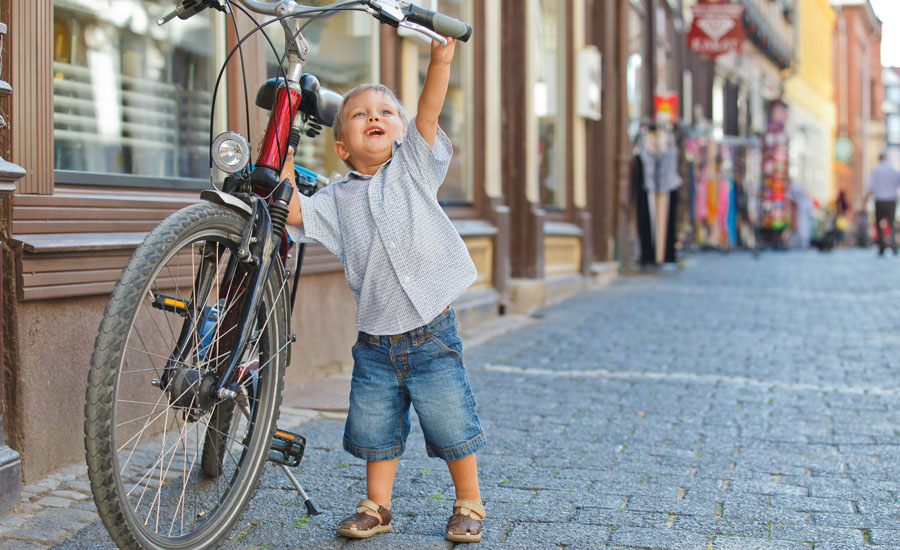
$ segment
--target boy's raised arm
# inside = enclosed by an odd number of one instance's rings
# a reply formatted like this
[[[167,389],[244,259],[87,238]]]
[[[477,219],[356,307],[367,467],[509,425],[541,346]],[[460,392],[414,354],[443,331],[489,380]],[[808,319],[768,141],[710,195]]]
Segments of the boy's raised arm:
[[[424,85],[419,99],[416,120],[417,130],[429,146],[433,146],[438,124],[438,118],[442,109],[448,87],[450,75],[450,64],[453,58],[456,41],[452,38],[447,38],[447,46],[442,46],[439,42],[432,41],[430,62],[426,74]]]

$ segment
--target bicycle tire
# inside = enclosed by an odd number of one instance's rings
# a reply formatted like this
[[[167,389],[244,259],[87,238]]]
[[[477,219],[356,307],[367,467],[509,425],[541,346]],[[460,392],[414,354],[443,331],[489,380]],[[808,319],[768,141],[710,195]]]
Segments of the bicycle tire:
[[[217,204],[199,203],[177,211],[155,228],[135,251],[118,280],[102,318],[91,361],[85,405],[85,445],[89,479],[99,515],[118,548],[172,550],[215,548],[227,538],[253,497],[265,466],[280,406],[284,370],[289,361],[289,307],[283,271],[275,264],[264,286],[254,339],[243,353],[242,363],[244,374],[237,399],[203,405],[202,393],[192,392],[216,374],[228,353],[226,333],[237,329],[215,320],[205,324],[187,320],[208,319],[213,304],[228,312],[237,310],[242,298],[240,276],[247,273],[237,268],[228,280],[221,280],[224,262],[233,258],[248,218]],[[197,284],[196,271],[204,260],[190,261],[205,253],[207,262],[214,262],[213,283],[207,296],[194,296]],[[184,310],[154,307],[167,289]],[[211,431],[223,428],[227,419],[228,436],[209,437]],[[179,341],[186,342],[184,355],[172,353]],[[170,376],[166,385],[156,379],[164,372]]]

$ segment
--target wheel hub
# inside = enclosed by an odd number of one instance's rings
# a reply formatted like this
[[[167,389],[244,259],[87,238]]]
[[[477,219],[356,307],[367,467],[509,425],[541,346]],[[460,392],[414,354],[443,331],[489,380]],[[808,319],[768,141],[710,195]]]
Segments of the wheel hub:
[[[195,420],[208,412],[217,401],[216,391],[217,377],[213,372],[201,372],[195,368],[180,367],[173,370],[166,386],[170,402],[174,407],[185,411],[190,420]]]

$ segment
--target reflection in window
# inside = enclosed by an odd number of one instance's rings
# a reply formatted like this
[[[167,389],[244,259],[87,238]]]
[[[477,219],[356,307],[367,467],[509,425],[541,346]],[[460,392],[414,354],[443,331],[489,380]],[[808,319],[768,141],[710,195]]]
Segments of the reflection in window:
[[[642,17],[633,5],[628,11],[627,33],[628,55],[626,69],[626,94],[629,120],[628,131],[630,140],[634,140],[638,136],[643,109],[643,93],[645,86],[643,63],[644,39]]]
[[[472,44],[461,44],[456,48],[451,70],[450,81],[446,98],[438,123],[451,140],[454,150],[452,159],[444,182],[439,191],[438,197],[441,204],[470,204],[473,200],[473,180],[470,175],[471,151],[469,100],[473,96],[470,88],[472,65]],[[471,21],[471,0],[439,0],[436,5],[436,11],[464,21]],[[419,49],[419,88],[423,83],[430,57],[430,48],[423,42]]]
[[[566,198],[563,167],[559,159],[564,154],[563,150],[564,144],[562,140],[564,124],[562,119],[565,103],[562,99],[565,79],[565,60],[562,55],[564,39],[560,32],[561,21],[560,12],[565,4],[552,0],[538,0],[539,10],[535,17],[536,40],[532,42],[536,49],[534,57],[534,73],[535,79],[533,91],[534,112],[538,123],[538,176],[541,204],[554,208],[564,208]]]
[[[888,102],[895,104],[900,104],[900,86],[888,86],[886,89],[886,98]]]
[[[900,114],[896,114],[892,113],[887,115],[886,120],[886,130],[887,142],[891,144],[900,144]]]
[[[377,51],[378,22],[368,14],[360,12],[344,12],[328,18],[316,20],[302,31],[310,46],[310,53],[303,71],[316,76],[322,86],[343,94],[359,84],[374,81],[373,63],[369,52]],[[313,139],[302,137],[294,161],[307,168],[327,176],[347,173],[347,167],[334,153],[333,131],[326,127],[319,136]],[[284,52],[284,34],[279,25],[271,25],[265,29],[281,56]],[[270,77],[280,76],[275,55],[267,45],[268,73]],[[305,5],[327,5],[332,0],[304,0]]]
[[[186,21],[176,20],[163,27],[157,26],[156,19],[172,9],[172,0],[129,0],[118,2],[115,10],[110,10],[107,4],[68,0],[54,0],[54,55],[53,72],[54,110],[54,163],[56,169],[157,177],[204,178],[209,176],[208,156],[210,109],[215,75],[213,17],[220,14],[201,14]]]

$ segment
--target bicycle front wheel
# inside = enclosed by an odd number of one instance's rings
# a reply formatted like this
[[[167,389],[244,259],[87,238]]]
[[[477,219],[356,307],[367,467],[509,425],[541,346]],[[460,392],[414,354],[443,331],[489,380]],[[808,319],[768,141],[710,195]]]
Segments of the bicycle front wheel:
[[[137,249],[117,282],[103,317],[93,353],[85,406],[85,443],[89,477],[98,511],[109,533],[121,549],[200,549],[217,547],[228,536],[254,494],[267,459],[280,404],[284,370],[289,360],[289,308],[283,272],[276,264],[265,282],[258,314],[250,319],[254,325],[250,344],[241,352],[237,396],[219,397],[210,390],[218,382],[241,328],[238,319],[252,275],[238,259],[237,251],[247,218],[219,205],[200,203],[176,212],[154,229]]]

